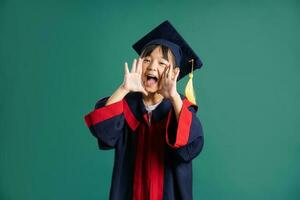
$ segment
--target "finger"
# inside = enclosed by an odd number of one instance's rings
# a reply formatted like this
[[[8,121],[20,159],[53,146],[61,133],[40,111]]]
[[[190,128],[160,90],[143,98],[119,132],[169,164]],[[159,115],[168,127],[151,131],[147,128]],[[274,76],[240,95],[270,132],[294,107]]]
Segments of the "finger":
[[[137,66],[136,72],[140,74],[142,73],[142,68],[143,58],[139,58]]]
[[[128,74],[129,74],[128,63],[126,61],[124,67],[125,71],[125,75]]]
[[[174,69],[172,75],[172,80],[174,80],[178,71],[178,67],[174,67]]]
[[[181,69],[177,68],[177,73],[175,75],[174,79],[176,82],[179,75],[180,71],[180,70]]]
[[[173,68],[172,62],[171,64],[170,62],[168,74],[168,79],[172,79],[172,74],[174,69]]]
[[[160,73],[158,70],[159,76],[159,77],[163,78],[164,75],[167,68],[166,66],[163,71]]]
[[[157,93],[162,95],[162,92],[160,88],[159,90],[158,88]]]
[[[148,93],[143,87],[142,92],[142,93],[146,95],[147,97],[148,95]]]
[[[134,73],[136,70],[136,65],[137,61],[138,60],[134,59],[131,70],[131,73]]]
[[[163,72],[161,77],[161,81],[162,80],[166,78],[167,67],[166,67]]]
[[[158,89],[159,91],[162,87],[163,75],[160,80],[158,82]]]
[[[168,66],[165,71],[164,73],[164,77],[167,78],[168,78],[168,73],[170,69],[170,67]]]

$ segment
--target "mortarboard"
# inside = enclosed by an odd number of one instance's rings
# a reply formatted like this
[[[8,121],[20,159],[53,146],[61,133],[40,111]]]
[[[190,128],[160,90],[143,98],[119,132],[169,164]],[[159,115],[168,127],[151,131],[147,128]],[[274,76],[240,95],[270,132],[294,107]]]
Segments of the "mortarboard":
[[[172,52],[175,56],[176,64],[180,69],[180,73],[177,79],[178,80],[185,76],[189,73],[189,80],[185,89],[185,93],[189,100],[195,104],[196,103],[192,81],[193,75],[193,71],[202,67],[202,62],[198,56],[183,38],[172,25],[168,20],[166,20],[151,31],[139,40],[132,46],[135,51],[140,55],[145,47],[154,44],[160,44],[166,46],[171,49]]]
[[[193,50],[183,38],[172,25],[168,20],[166,20],[151,31],[143,37],[132,46],[135,51],[140,55],[145,47],[152,44],[161,44],[170,48],[175,56],[176,64],[180,69],[180,73],[178,79],[180,79],[194,70],[201,68],[202,62]],[[190,63],[193,58],[193,64]],[[194,65],[192,70],[192,64]]]

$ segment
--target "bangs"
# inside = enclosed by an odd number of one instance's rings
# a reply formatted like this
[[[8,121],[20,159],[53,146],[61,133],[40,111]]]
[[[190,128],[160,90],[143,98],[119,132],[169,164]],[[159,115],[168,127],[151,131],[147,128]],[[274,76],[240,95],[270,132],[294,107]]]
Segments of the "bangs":
[[[158,47],[161,47],[162,51],[163,57],[165,60],[169,61],[168,56],[168,52],[170,52],[172,59],[173,64],[176,66],[175,56],[174,55],[171,50],[167,47],[163,45],[157,44],[152,44],[154,45],[150,45],[144,48],[141,54],[141,58],[143,58],[149,56],[150,56],[150,55],[153,51],[155,49]]]

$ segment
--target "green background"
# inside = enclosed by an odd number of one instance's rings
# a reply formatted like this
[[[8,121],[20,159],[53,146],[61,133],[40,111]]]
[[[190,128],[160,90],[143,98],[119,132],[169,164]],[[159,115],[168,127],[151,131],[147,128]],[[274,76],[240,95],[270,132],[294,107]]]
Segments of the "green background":
[[[123,80],[123,65],[127,60],[130,64],[137,55],[130,46],[142,36],[166,19],[170,20],[177,29],[200,56],[204,63],[203,69],[195,71],[194,82],[199,108],[198,115],[203,125],[205,137],[205,145],[201,155],[194,160],[193,183],[194,199],[217,200],[223,199],[234,200],[296,200],[300,199],[300,136],[299,114],[300,100],[300,61],[300,1],[296,0],[218,1],[214,0],[200,1],[112,1],[52,1],[21,2],[0,0],[0,88],[1,92],[0,107],[0,200],[108,199],[114,152],[99,150],[95,139],[84,124],[83,116],[92,110],[96,101],[100,98],[111,94]],[[179,81],[178,91],[182,92],[187,79]]]

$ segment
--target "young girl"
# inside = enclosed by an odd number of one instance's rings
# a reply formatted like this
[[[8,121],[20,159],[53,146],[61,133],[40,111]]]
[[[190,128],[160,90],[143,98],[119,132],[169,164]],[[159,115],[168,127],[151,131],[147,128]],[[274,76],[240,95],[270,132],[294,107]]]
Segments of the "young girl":
[[[85,116],[85,121],[91,132],[97,139],[100,149],[115,149],[115,156],[110,195],[110,199],[117,200],[163,200],[192,199],[192,160],[201,152],[203,145],[203,135],[201,123],[196,115],[197,106],[182,95],[177,92],[176,82],[191,71],[202,66],[202,62],[170,23],[165,21],[132,46],[140,56],[134,60],[130,72],[125,62],[125,70],[124,81],[110,97],[103,98],[97,102],[94,110]],[[190,62],[192,58],[195,62],[195,66],[191,66]]]

